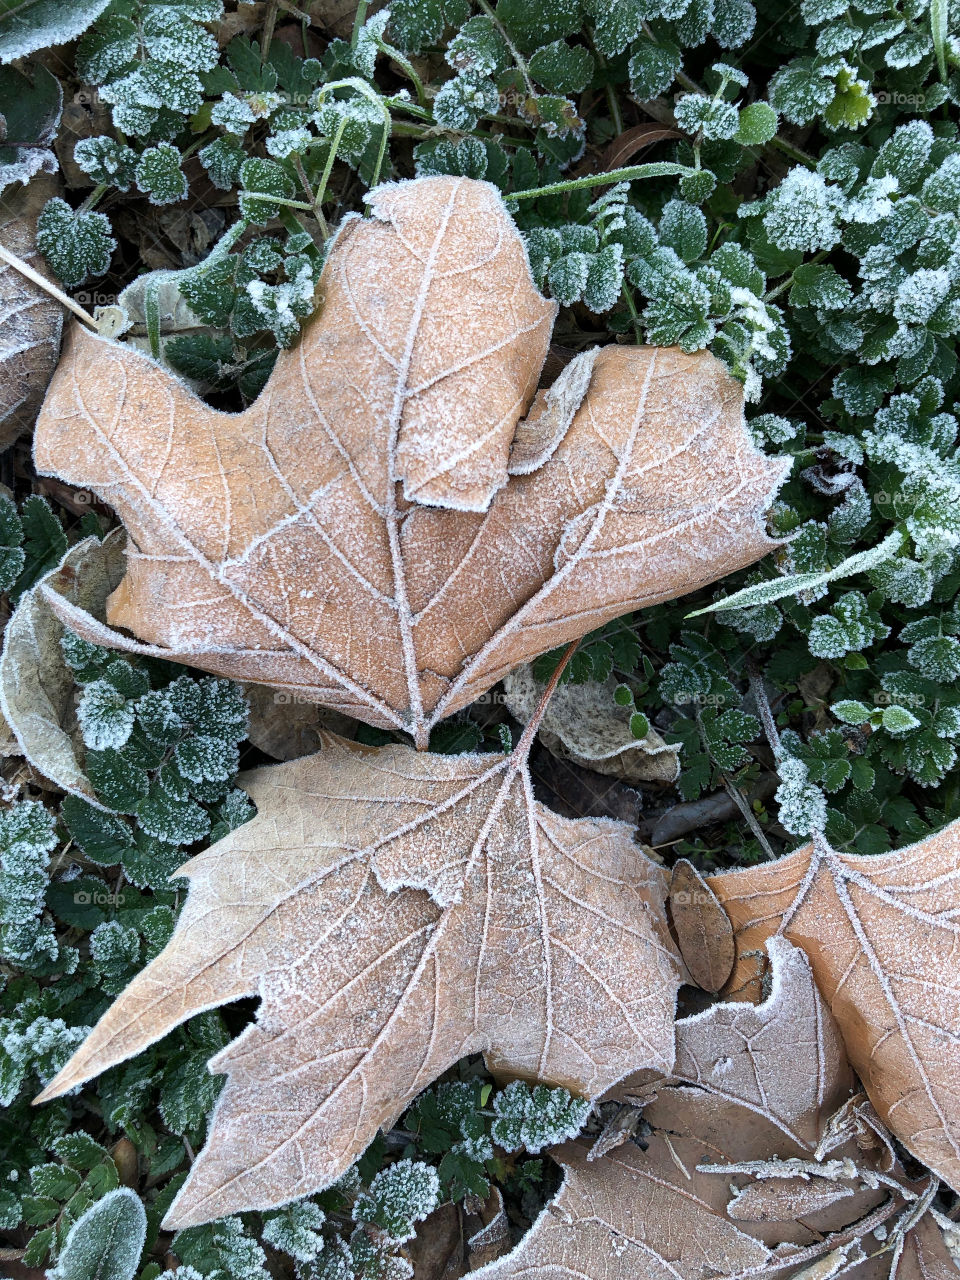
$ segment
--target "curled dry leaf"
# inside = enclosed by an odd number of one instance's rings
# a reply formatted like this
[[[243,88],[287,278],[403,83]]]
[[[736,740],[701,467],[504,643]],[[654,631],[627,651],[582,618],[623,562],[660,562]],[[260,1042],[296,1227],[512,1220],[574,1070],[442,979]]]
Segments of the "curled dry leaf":
[[[755,995],[764,941],[778,932],[805,950],[818,984],[841,1028],[849,1057],[881,1119],[910,1152],[956,1190],[960,1190],[960,1111],[957,1086],[960,1070],[960,822],[910,847],[880,856],[841,855],[819,840],[776,862],[713,876],[708,881],[732,920],[739,958],[729,988]]]
[[[480,1223],[467,1240],[469,1269],[474,1271],[508,1253],[511,1247],[511,1230],[502,1194],[498,1187],[493,1186],[487,1199],[479,1208],[478,1213],[469,1215],[468,1221]]]
[[[799,1277],[809,1266],[824,1276],[832,1274],[828,1261],[840,1252],[852,1263],[866,1255],[879,1255],[848,1273],[857,1280],[877,1280],[890,1274],[894,1248],[900,1240],[900,1278],[948,1280],[951,1264],[939,1228],[930,1216],[921,1216],[923,1189],[908,1182],[899,1169],[884,1178],[853,1139],[833,1151],[830,1161],[818,1162],[814,1149],[832,1108],[842,1104],[852,1081],[838,1028],[817,989],[804,954],[780,938],[770,942],[774,981],[770,997],[762,1006],[720,1005],[677,1024],[676,1074],[698,1083],[665,1083],[644,1110],[645,1150],[629,1143],[593,1162],[586,1142],[569,1143],[554,1154],[566,1173],[563,1187],[514,1252],[478,1273],[485,1280],[530,1276],[544,1280],[711,1280],[715,1277]]]
[[[641,739],[635,738],[630,727],[632,709],[616,705],[613,696],[617,681],[612,677],[603,683],[561,684],[551,698],[539,730],[540,742],[555,755],[596,772],[634,783],[654,781],[668,783],[675,780],[679,772],[679,745],[668,745],[653,728]],[[528,664],[504,678],[505,702],[511,714],[524,724],[533,716],[544,688],[536,681]]]
[[[423,747],[431,725],[469,703],[521,663],[633,609],[677,596],[753,562],[771,548],[762,516],[789,463],[759,454],[743,426],[742,388],[708,352],[614,346],[570,363],[560,395],[541,393],[526,424],[517,425],[533,399],[556,308],[536,291],[518,234],[494,187],[465,179],[438,177],[382,187],[370,193],[371,219],[348,218],[331,249],[320,285],[324,303],[295,350],[282,353],[263,395],[241,415],[211,411],[166,371],[133,350],[74,328],[39,422],[35,453],[38,470],[92,490],[118,510],[131,536],[127,576],[108,604],[109,628],[60,605],[72,628],[99,642],[177,659],[214,672],[287,690],[380,725],[407,729]],[[129,628],[139,643],[110,628]]]
[[[0,259],[0,449],[5,448],[33,426],[58,359],[60,347],[63,311],[60,303],[6,262]],[[55,179],[40,175],[28,185],[4,196],[0,213],[0,243],[44,276],[50,275],[36,248],[35,236],[38,215],[45,202],[60,189]]]
[[[313,754],[319,749],[324,729],[345,738],[356,737],[357,722],[333,710],[266,686],[249,684],[244,689],[249,711],[247,738],[253,745],[275,760],[289,760]]]
[[[181,868],[191,881],[189,897],[169,945],[131,983],[41,1097],[54,1097],[157,1040],[193,1013],[242,996],[260,995],[259,1021],[211,1060],[211,1069],[230,1077],[215,1110],[211,1134],[166,1219],[178,1228],[244,1209],[269,1207],[315,1191],[340,1176],[385,1123],[390,1123],[427,1084],[463,1056],[482,1051],[496,1073],[549,1081],[593,1098],[637,1067],[670,1071],[679,962],[663,927],[664,873],[631,842],[629,828],[610,820],[565,820],[534,802],[523,743],[513,755],[428,755],[400,745],[374,751],[326,734],[320,755],[252,772],[245,780],[258,816]]]
[[[60,642],[65,628],[50,606],[45,586],[86,612],[102,613],[106,599],[119,583],[124,573],[124,535],[122,530],[113,530],[102,542],[91,536],[70,548],[58,566],[22,595],[6,627],[0,657],[0,708],[29,764],[67,793],[78,795],[99,808],[103,807],[84,771],[84,749],[75,714],[76,682],[64,658]]]
[[[692,979],[704,990],[716,993],[725,985],[733,969],[736,953],[731,922],[716,896],[693,865],[687,859],[679,859],[672,870],[669,900],[671,916],[682,956]]]

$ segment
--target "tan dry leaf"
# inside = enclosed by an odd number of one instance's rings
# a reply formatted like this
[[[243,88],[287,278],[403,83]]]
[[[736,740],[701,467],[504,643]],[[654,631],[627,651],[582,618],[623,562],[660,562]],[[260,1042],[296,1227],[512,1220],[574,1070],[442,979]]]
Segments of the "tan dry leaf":
[[[107,598],[124,576],[124,531],[115,529],[103,541],[90,537],[69,549],[59,565],[22,596],[4,631],[0,667],[0,709],[28,762],[58,787],[104,809],[84,771],[84,748],[75,713],[77,685],[60,649],[64,626],[51,608],[45,587],[87,612],[101,613]]]
[[[215,1110],[211,1136],[166,1219],[178,1228],[246,1208],[265,1208],[313,1192],[335,1180],[417,1093],[462,1056],[483,1051],[491,1069],[506,1076],[542,1079],[594,1098],[636,1067],[669,1071],[673,1058],[673,1014],[680,967],[662,923],[665,876],[632,842],[629,828],[609,820],[565,820],[535,803],[522,749],[512,755],[430,755],[397,745],[374,751],[326,734],[320,755],[255,771],[245,779],[258,816],[182,867],[192,885],[172,941],[128,986],[41,1098],[52,1097],[143,1049],[193,1013],[243,996],[260,995],[259,1021],[211,1060],[211,1069],[230,1077]]]
[[[70,626],[98,642],[173,658],[220,674],[288,690],[378,725],[405,728],[424,746],[431,725],[469,703],[518,665],[629,610],[686,593],[756,560],[774,546],[764,531],[763,512],[790,463],[759,454],[744,428],[741,387],[708,352],[614,346],[571,362],[559,398],[542,394],[525,426],[516,427],[534,395],[556,309],[533,286],[523,246],[495,187],[465,179],[438,177],[382,187],[367,195],[373,217],[347,219],[331,250],[320,285],[324,303],[296,349],[283,353],[261,398],[238,416],[211,411],[166,371],[122,345],[73,329],[39,422],[35,455],[38,469],[94,491],[119,511],[131,538],[126,578],[107,606],[111,628],[128,628],[146,647],[62,604]],[[570,422],[577,388],[590,372],[589,388]]]
[[[61,304],[6,262],[0,259],[0,449],[6,448],[22,434],[32,429],[58,359],[63,317]],[[4,195],[0,212],[0,243],[43,275],[51,277],[36,247],[37,217],[45,202],[60,191],[59,181],[47,176],[37,176],[26,186]]]
[[[958,1191],[960,1185],[960,822],[910,847],[881,856],[840,855],[824,844],[808,845],[777,861],[708,878],[733,923],[739,956],[729,987],[753,991],[763,942],[778,932],[802,948],[810,959],[815,978],[841,1028],[849,1058],[881,1119],[909,1151]]]
[[[679,859],[672,870],[669,900],[671,916],[682,956],[692,979],[704,990],[716,994],[728,981],[734,965],[736,952],[731,922],[716,896],[693,865],[687,859]]]
[[[677,1072],[684,1069],[699,1086],[666,1084],[643,1111],[650,1130],[643,1150],[629,1143],[593,1162],[586,1142],[569,1143],[554,1154],[566,1172],[562,1189],[514,1252],[477,1274],[485,1280],[530,1276],[545,1280],[712,1280],[716,1277],[795,1277],[809,1266],[829,1270],[829,1259],[839,1249],[851,1259],[892,1247],[900,1224],[906,1237],[902,1265],[917,1257],[928,1267],[927,1280],[947,1280],[943,1265],[951,1265],[939,1230],[928,1216],[915,1225],[909,1218],[918,1189],[897,1170],[894,1187],[869,1185],[874,1173],[867,1155],[851,1140],[822,1166],[813,1159],[817,1138],[829,1122],[829,1109],[843,1101],[852,1080],[837,1027],[814,983],[804,954],[780,938],[770,942],[774,987],[765,1006],[721,1005],[677,1024]],[[890,1274],[891,1251],[848,1272],[853,1280],[877,1280]],[[796,1176],[791,1160],[824,1172]],[[756,1167],[756,1175],[731,1166]],[[923,1273],[906,1270],[912,1280]]]
[[[673,782],[679,774],[679,745],[668,745],[653,728],[641,739],[635,738],[630,728],[632,709],[618,706],[613,697],[618,682],[612,677],[603,683],[561,684],[552,696],[539,729],[539,739],[550,752],[584,768],[629,782]],[[530,665],[525,665],[507,676],[504,681],[505,702],[512,715],[524,724],[533,716],[544,688],[535,678]]]

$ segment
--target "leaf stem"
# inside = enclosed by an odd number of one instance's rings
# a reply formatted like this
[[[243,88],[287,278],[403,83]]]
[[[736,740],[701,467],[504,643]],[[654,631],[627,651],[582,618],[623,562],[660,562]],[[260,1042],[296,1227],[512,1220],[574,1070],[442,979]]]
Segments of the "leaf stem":
[[[369,0],[360,0],[357,5],[350,43],[352,51],[357,49],[359,34],[366,20],[366,16]]]
[[[507,199],[513,201],[554,195],[576,190],[592,188],[598,186],[649,178],[692,174],[695,171],[687,166],[665,162],[653,162],[646,164],[628,167],[551,184],[542,187],[509,193]]]
[[[101,333],[101,325],[74,300],[26,262],[0,244],[0,258],[63,305],[96,332]]]
[[[376,47],[401,69],[414,86],[419,106],[426,109],[426,97],[423,84],[410,61],[398,50],[378,37],[375,41]]]
[[[485,0],[477,0],[478,6],[494,25],[503,39],[523,79],[528,92],[531,97],[537,97],[537,92],[529,72],[528,64],[519,51],[492,6]]]
[[[374,187],[378,184],[387,146],[393,125],[392,117],[383,97],[370,87],[368,83],[358,77],[349,77],[341,80],[330,82],[321,89],[317,99],[318,106],[327,93],[342,88],[351,88],[360,93],[377,106],[384,118],[384,123],[376,162],[369,186]],[[365,10],[367,4],[363,3],[360,9]],[[355,31],[360,30],[355,25]]]
[[[751,658],[747,658],[746,663],[750,688],[753,694],[759,717],[767,740],[777,762],[783,759],[784,753],[778,729],[776,725],[772,709],[764,687],[761,670]]]
[[[568,645],[547,684],[533,713],[512,753],[515,760],[522,761],[528,755],[549,702],[559,683],[564,670],[580,644],[579,638]]]

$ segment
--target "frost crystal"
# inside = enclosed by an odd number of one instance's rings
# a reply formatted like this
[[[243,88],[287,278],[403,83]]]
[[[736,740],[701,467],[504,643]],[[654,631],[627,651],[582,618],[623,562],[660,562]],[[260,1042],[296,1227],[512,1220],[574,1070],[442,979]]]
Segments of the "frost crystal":
[[[354,1216],[357,1221],[378,1227],[393,1241],[401,1243],[412,1238],[415,1232],[415,1224],[429,1215],[440,1203],[440,1183],[436,1172],[431,1166],[408,1159],[404,1159],[376,1174],[367,1191],[361,1193],[354,1204]]]
[[[592,1107],[587,1100],[574,1097],[565,1089],[537,1085],[532,1087],[524,1081],[514,1081],[495,1097],[493,1107],[497,1115],[491,1127],[493,1141],[508,1151],[524,1149],[536,1155],[546,1147],[563,1142],[579,1133]]]
[[[119,748],[127,742],[133,729],[135,714],[134,705],[105,678],[89,683],[83,690],[77,708],[77,717],[85,745],[95,751],[111,747]]]
[[[838,187],[827,184],[820,174],[796,167],[785,178],[772,194],[769,207],[763,216],[763,224],[771,241],[779,248],[811,251],[834,248],[840,237],[838,221],[843,207],[842,195]]]
[[[314,1201],[304,1200],[291,1204],[283,1209],[265,1216],[263,1239],[274,1248],[281,1250],[300,1262],[311,1262],[319,1258],[324,1249],[324,1239],[321,1230],[327,1218],[323,1211]]]
[[[47,885],[47,869],[50,852],[57,844],[54,819],[38,802],[25,801],[0,814],[0,955],[27,970],[42,962],[55,960],[59,952],[52,924],[41,923]]]
[[[949,294],[953,283],[949,272],[943,268],[933,269],[921,268],[903,281],[899,286],[893,308],[894,316],[904,324],[924,324]]]
[[[826,799],[822,791],[810,782],[808,768],[801,760],[788,756],[778,763],[780,782],[774,798],[779,807],[779,821],[791,834],[805,836],[824,829],[827,817]]]
[[[90,1030],[88,1026],[68,1027],[62,1018],[41,1016],[26,1025],[11,1018],[0,1018],[0,1105],[9,1106],[17,1096],[28,1076],[35,1074],[44,1085],[52,1079],[86,1038]]]
[[[117,243],[112,236],[110,224],[105,215],[91,211],[75,213],[63,199],[56,197],[47,202],[39,217],[37,232],[37,245],[54,272],[67,287],[76,287],[90,276],[103,274],[108,268]]]

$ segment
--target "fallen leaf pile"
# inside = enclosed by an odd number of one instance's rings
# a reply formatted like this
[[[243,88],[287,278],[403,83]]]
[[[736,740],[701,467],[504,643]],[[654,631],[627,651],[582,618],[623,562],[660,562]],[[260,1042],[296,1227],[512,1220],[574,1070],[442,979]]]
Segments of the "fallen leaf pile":
[[[527,754],[542,723],[556,751],[622,777],[671,779],[677,756],[654,736],[635,741],[628,716],[601,719],[588,696],[568,685],[551,705],[524,663],[630,610],[675,597],[751,563],[771,547],[762,517],[785,466],[758,453],[743,426],[741,390],[709,353],[619,346],[577,356],[548,390],[536,393],[554,309],[534,288],[520,238],[492,186],[434,177],[371,192],[371,219],[347,219],[321,277],[322,305],[295,350],[282,354],[262,398],[239,416],[211,411],[161,367],[123,345],[73,329],[36,429],[37,468],[95,492],[123,517],[127,538],[125,578],[70,562],[32,595],[14,640],[27,647],[57,620],[97,643],[190,663],[412,735],[415,746],[362,747],[309,721],[281,725],[261,708],[258,733],[277,756],[317,740],[320,751],[245,776],[258,816],[182,867],[191,889],[171,942],[127,987],[40,1099],[53,1098],[140,1051],[196,1012],[249,995],[261,998],[257,1021],[209,1063],[227,1078],[205,1146],[165,1219],[177,1228],[307,1195],[333,1182],[423,1088],[465,1055],[482,1053],[498,1077],[544,1080],[620,1109],[594,1148],[583,1139],[558,1150],[566,1182],[521,1244],[477,1273],[498,1280],[704,1280],[765,1275],[943,1280],[955,1272],[934,1200],[939,1178],[960,1190],[960,824],[887,858],[841,857],[821,842],[774,863],[705,879],[686,862],[669,879],[620,822],[558,817],[534,799]],[[424,750],[432,727],[509,675],[508,696],[526,731],[512,754],[433,755]],[[84,782],[55,670],[48,675],[42,723],[81,793]],[[729,998],[675,1023],[680,982]],[[905,1167],[894,1138],[933,1172]]]
[[[432,724],[468,704],[519,664],[636,607],[675,597],[749,564],[771,548],[762,518],[786,465],[757,451],[743,426],[742,388],[708,352],[615,346],[581,356],[532,404],[556,309],[534,287],[519,235],[493,186],[463,179],[433,178],[379,188],[368,196],[373,217],[348,219],[334,243],[319,286],[324,302],[295,350],[282,353],[262,397],[239,416],[212,411],[160,366],[118,343],[73,328],[35,432],[36,468],[96,493],[118,511],[130,535],[126,578],[108,602],[107,626],[73,606],[56,606],[71,628],[101,643],[174,658],[214,672],[283,689],[379,725],[407,729],[423,747]]]
[[[852,1078],[837,1025],[816,988],[805,955],[779,937],[768,943],[773,969],[773,991],[761,1006],[721,1004],[677,1024],[677,1051],[673,1079],[645,1085],[643,1148],[627,1143],[596,1160],[587,1141],[569,1143],[555,1153],[566,1175],[562,1189],[515,1251],[476,1274],[490,1280],[536,1275],[539,1280],[568,1280],[572,1276],[601,1280],[706,1280],[710,1277],[784,1276],[827,1277],[843,1273],[864,1280],[889,1275],[895,1257],[900,1280],[950,1280],[956,1273],[939,1224],[929,1212],[932,1183],[912,1183],[895,1158],[883,1128],[862,1095],[850,1094]]]
[[[954,1188],[960,1186],[960,826],[958,822],[909,848],[878,856],[837,854],[820,840],[774,863],[714,876],[708,881],[733,923],[739,960],[729,985],[736,992],[757,973],[764,940],[778,933],[805,949],[819,985],[843,1033],[850,1059],[881,1118],[907,1149]]]

